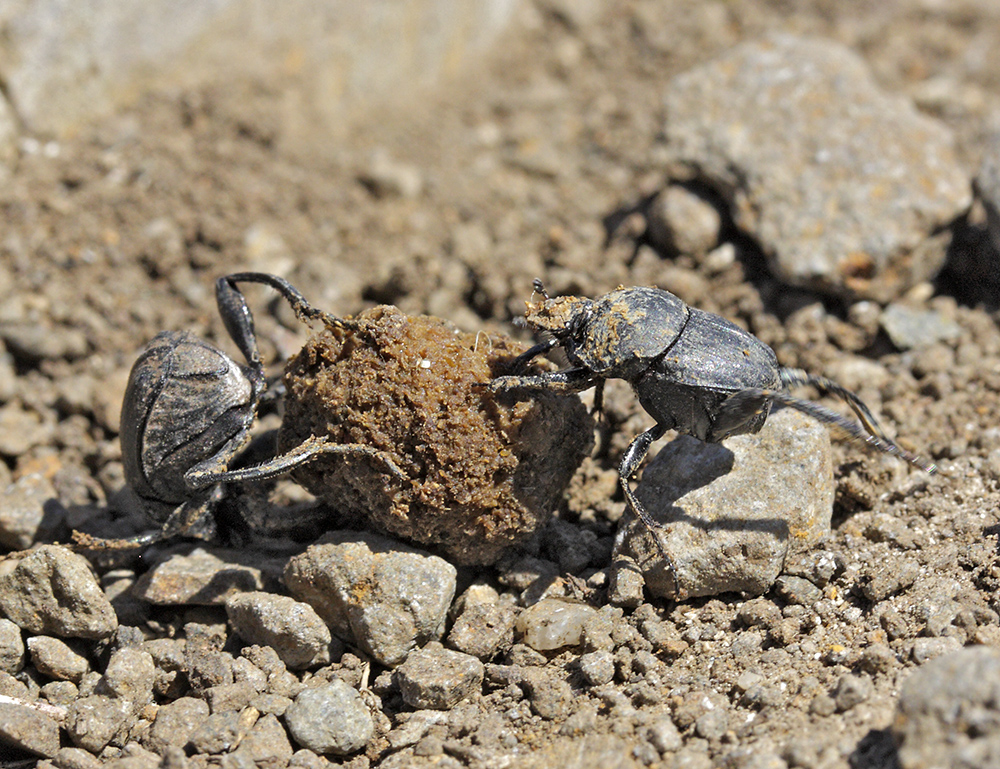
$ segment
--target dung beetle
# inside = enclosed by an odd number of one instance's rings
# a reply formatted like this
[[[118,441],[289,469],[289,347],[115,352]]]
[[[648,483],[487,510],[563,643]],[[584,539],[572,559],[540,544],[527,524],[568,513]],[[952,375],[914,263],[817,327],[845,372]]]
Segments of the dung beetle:
[[[77,545],[87,548],[143,546],[178,535],[210,536],[215,525],[209,513],[224,495],[224,484],[270,479],[286,473],[323,453],[366,454],[384,462],[394,475],[403,475],[390,458],[370,446],[331,443],[325,438],[310,437],[291,450],[250,467],[230,468],[250,441],[250,431],[267,382],[256,339],[252,314],[237,284],[249,282],[272,286],[287,300],[299,318],[305,322],[318,320],[330,326],[351,326],[350,322],[314,308],[285,279],[264,273],[246,272],[221,277],[216,284],[217,305],[225,327],[247,362],[241,365],[223,351],[188,332],[163,332],[157,335],[140,355],[131,371],[123,402],[120,437],[125,478],[151,519],[161,525],[161,530],[127,539],[107,540],[76,534]]]
[[[884,433],[866,405],[853,393],[829,379],[795,369],[779,367],[774,351],[753,335],[716,314],[692,308],[667,290],[645,287],[619,288],[595,300],[572,296],[550,297],[539,279],[533,285],[543,301],[528,301],[525,323],[547,337],[512,362],[515,372],[534,357],[560,345],[572,366],[568,369],[531,376],[513,375],[496,377],[488,386],[494,392],[521,389],[543,389],[576,393],[596,386],[595,410],[601,409],[604,381],[619,378],[630,383],[641,405],[657,423],[634,439],[623,455],[618,469],[626,502],[652,534],[659,527],[632,492],[629,482],[654,442],[671,428],[706,442],[719,442],[731,436],[760,432],[775,402],[837,427],[873,449],[897,456],[931,474],[937,466],[903,449]],[[859,419],[860,425],[823,406],[789,395],[788,388],[809,385],[845,399]],[[679,585],[675,567],[655,533],[653,539],[675,583]]]

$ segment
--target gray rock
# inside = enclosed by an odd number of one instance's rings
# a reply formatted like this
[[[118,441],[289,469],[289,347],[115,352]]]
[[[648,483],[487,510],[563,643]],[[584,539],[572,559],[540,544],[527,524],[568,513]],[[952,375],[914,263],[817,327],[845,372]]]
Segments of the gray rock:
[[[335,635],[359,646],[384,666],[399,664],[414,647],[442,637],[448,610],[456,589],[457,570],[444,560],[379,536],[349,532],[334,532],[326,536],[323,543],[312,546],[304,553],[289,560],[284,577],[290,593],[313,606]]]
[[[470,655],[446,649],[434,642],[421,649],[412,652],[396,670],[396,676],[404,702],[411,707],[418,709],[448,710],[465,698],[480,691],[484,675],[484,666],[479,659]]]
[[[37,412],[25,408],[15,401],[0,407],[0,455],[15,458],[27,453],[33,447],[46,444],[50,439],[52,431],[52,425],[43,421]]]
[[[579,669],[585,681],[592,686],[600,686],[612,682],[615,672],[615,657],[610,651],[600,650],[583,654],[579,660]]]
[[[775,588],[778,596],[789,603],[810,606],[823,597],[823,591],[808,580],[801,577],[786,575],[781,575],[775,581]]]
[[[154,752],[163,753],[169,746],[184,747],[194,732],[209,716],[209,706],[204,700],[192,697],[182,697],[160,707],[157,711],[156,717],[144,742],[145,746]]]
[[[951,133],[942,123],[918,113],[910,101],[883,92],[858,54],[835,42],[782,35],[737,46],[720,58],[675,77],[665,90],[666,132],[674,175],[710,185],[731,203],[735,223],[762,245],[774,273],[786,282],[837,294],[852,294],[887,301],[936,274],[944,261],[948,238],[933,234],[963,213],[971,203],[969,178],[956,160]]]
[[[199,723],[191,734],[187,744],[188,748],[196,753],[211,755],[229,751],[238,744],[245,735],[251,724],[247,724],[240,712],[233,711],[218,713],[213,713]]]
[[[314,665],[327,664],[330,660],[329,648],[332,640],[330,631],[311,605],[283,596],[260,592],[251,592],[231,596],[226,603],[226,610],[231,624],[237,633],[249,643],[272,647],[288,668],[303,669]]]
[[[14,550],[28,549],[39,537],[41,532],[53,531],[64,516],[64,509],[56,499],[56,492],[51,482],[42,475],[33,473],[20,478],[0,492],[0,546]]]
[[[892,729],[898,748],[898,760],[902,769],[936,769],[940,767],[964,767],[968,769],[988,769],[1000,764],[1000,652],[990,647],[966,647],[938,658],[915,671],[903,684]]]
[[[287,765],[293,754],[293,750],[286,731],[275,715],[267,714],[260,718],[240,745],[240,751],[248,754],[253,761],[253,765],[262,769],[278,769]]]
[[[869,699],[874,691],[874,686],[870,677],[865,675],[844,674],[838,681],[832,693],[836,706],[837,711],[844,712]]]
[[[130,720],[131,708],[128,702],[104,695],[95,694],[79,699],[68,708],[64,726],[70,738],[76,746],[96,754],[103,750],[115,736],[126,729]]]
[[[652,245],[662,253],[675,253],[701,255],[708,253],[718,242],[721,224],[721,217],[717,209],[706,200],[680,185],[667,186],[652,202],[648,214],[648,237]]]
[[[255,557],[235,550],[196,547],[187,552],[181,552],[171,555],[144,574],[137,582],[135,588],[136,596],[150,603],[160,605],[183,604],[213,605],[225,603],[229,597],[237,593],[261,590],[264,585],[259,555]]]
[[[617,558],[608,570],[608,603],[625,608],[636,608],[643,602],[645,582],[642,572],[631,559]]]
[[[63,707],[67,707],[75,700],[79,697],[79,689],[72,681],[59,680],[50,682],[42,686],[39,693],[52,705]]]
[[[27,644],[33,665],[39,673],[50,678],[69,681],[78,683],[86,673],[90,671],[90,665],[88,659],[83,655],[79,653],[62,640],[48,636],[39,636],[28,637]]]
[[[230,711],[239,711],[251,704],[258,692],[253,686],[245,681],[228,684],[221,684],[210,687],[203,692],[204,699],[209,705],[212,712],[216,713]]]
[[[69,747],[59,749],[52,763],[59,769],[100,769],[101,763],[98,759],[88,752],[79,748]]]
[[[589,605],[547,597],[522,612],[517,618],[516,627],[523,643],[538,651],[550,651],[566,647],[577,646],[581,643],[584,626],[598,611]]]
[[[86,559],[60,546],[47,545],[38,548],[16,562],[13,569],[0,575],[0,612],[28,633],[95,639],[110,637],[117,628],[118,623],[112,607],[105,597],[91,571]]]
[[[152,701],[155,676],[155,668],[152,656],[146,651],[134,648],[122,648],[112,652],[104,673],[103,686],[108,692],[132,705],[133,711],[137,711]]]
[[[34,755],[50,758],[56,755],[60,747],[59,726],[52,717],[35,709],[15,704],[0,703],[0,747],[6,745],[21,749]]]
[[[772,414],[759,434],[738,436],[719,444],[706,444],[684,435],[666,445],[645,470],[636,494],[654,519],[665,525],[658,535],[674,563],[683,589],[688,596],[703,596],[731,592],[764,594],[779,575],[788,549],[805,550],[830,529],[834,492],[830,440],[825,426],[792,409],[782,409]],[[678,592],[646,528],[632,516],[619,531],[615,553],[631,557],[644,569],[647,588],[655,595],[674,599]]]
[[[368,708],[357,691],[341,680],[335,679],[326,685],[302,691],[285,712],[284,720],[295,741],[300,745],[319,754],[348,755],[362,750],[374,736],[374,722]]]
[[[892,303],[880,315],[880,324],[896,348],[900,350],[906,350],[928,346],[937,342],[952,341],[961,336],[961,328],[955,321],[934,310],[922,309],[898,303]]]
[[[25,660],[25,646],[19,627],[9,620],[4,618],[0,618],[0,671],[12,675],[17,673],[23,668]]]
[[[499,603],[466,603],[465,607],[456,620],[447,638],[450,647],[483,660],[488,660],[512,647],[514,635],[514,625],[516,614],[512,606]]]

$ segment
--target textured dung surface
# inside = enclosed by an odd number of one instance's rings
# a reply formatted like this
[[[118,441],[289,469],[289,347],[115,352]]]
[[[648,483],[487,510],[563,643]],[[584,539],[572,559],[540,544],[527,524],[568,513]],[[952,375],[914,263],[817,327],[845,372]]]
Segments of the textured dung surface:
[[[407,477],[393,478],[383,462],[368,456],[319,458],[294,474],[297,480],[324,500],[337,514],[364,519],[379,530],[437,549],[459,563],[493,563],[507,546],[531,536],[550,516],[578,465],[591,448],[591,420],[577,397],[546,395],[519,400],[513,396],[495,397],[480,388],[525,348],[499,335],[463,333],[447,322],[426,316],[408,316],[393,307],[376,307],[357,316],[358,331],[331,330],[315,335],[289,364],[281,446],[292,447],[312,435],[329,436],[337,443],[358,443],[386,452]]]

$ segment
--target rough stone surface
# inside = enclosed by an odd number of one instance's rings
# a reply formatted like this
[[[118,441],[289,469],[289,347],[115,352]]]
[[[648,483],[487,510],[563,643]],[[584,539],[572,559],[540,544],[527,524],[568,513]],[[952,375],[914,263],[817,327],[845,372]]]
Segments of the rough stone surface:
[[[45,545],[19,559],[11,570],[0,575],[0,612],[28,633],[93,639],[106,638],[116,630],[118,623],[113,610],[97,583],[86,559],[62,547]]]
[[[59,751],[60,746],[58,725],[52,717],[31,708],[19,705],[0,702],[0,753],[2,753],[2,745],[12,746],[28,752],[34,755],[51,758]]]
[[[467,601],[465,607],[456,619],[447,637],[448,645],[457,650],[484,660],[492,659],[497,654],[510,648],[513,642],[514,633],[515,611],[512,606],[496,603],[471,603]]]
[[[236,593],[259,590],[264,587],[259,556],[248,556],[237,551],[225,549],[196,547],[188,552],[177,553],[167,558],[145,573],[136,583],[135,594],[144,600],[157,605],[182,604],[224,604],[228,598]]]
[[[516,627],[522,642],[538,651],[550,651],[566,647],[577,646],[581,643],[584,625],[597,614],[597,610],[585,604],[561,600],[554,598],[546,598],[523,611],[517,618]]]
[[[163,753],[169,746],[184,747],[194,732],[209,715],[209,706],[204,700],[193,697],[182,697],[160,707],[144,744],[153,752]]]
[[[892,730],[898,746],[898,760],[902,769],[938,769],[942,767],[967,767],[971,769],[988,769],[1000,764],[1000,651],[987,647],[967,647],[932,660],[912,674],[903,685]]]
[[[20,630],[17,625],[5,618],[0,618],[0,671],[12,675],[16,674],[22,669],[25,659],[25,646]]]
[[[665,446],[646,469],[635,493],[654,519],[665,526],[658,535],[674,563],[683,590],[691,597],[733,592],[761,594],[767,591],[780,573],[787,552],[808,548],[830,529],[834,493],[830,440],[826,426],[792,409],[781,409],[770,416],[760,434],[733,437],[722,444],[706,444],[684,435]],[[647,588],[656,596],[673,597],[678,592],[646,528],[638,520],[631,520],[620,530],[616,550],[632,558],[644,569]]]
[[[709,252],[718,242],[721,224],[721,215],[711,203],[682,186],[674,184],[667,187],[654,198],[647,215],[648,223],[648,236],[653,246],[662,252],[700,255]]]
[[[679,172],[715,188],[731,204],[734,221],[762,245],[773,270],[783,281],[832,293],[864,296],[886,301],[936,274],[944,260],[948,240],[933,234],[962,214],[971,202],[969,178],[956,160],[951,133],[943,124],[919,114],[908,100],[881,91],[864,62],[851,50],[836,43],[785,35],[740,45],[711,62],[675,77],[665,90],[669,152]]]
[[[79,698],[69,707],[64,727],[75,745],[96,754],[103,750],[115,736],[125,729],[130,717],[131,705],[126,701],[104,695],[97,694]]]
[[[302,669],[313,665],[324,664],[330,661],[329,649],[332,638],[329,629],[311,606],[288,597],[259,592],[252,592],[231,596],[226,603],[226,609],[230,622],[237,633],[249,643],[270,646],[275,649],[282,661],[291,669]]]
[[[884,309],[880,317],[880,325],[886,332],[895,347],[900,350],[906,350],[928,346],[938,342],[955,340],[961,335],[961,329],[955,321],[945,317],[939,311],[916,308],[899,303],[893,303]]]
[[[27,549],[39,536],[40,532],[51,531],[55,525],[64,516],[62,508],[55,499],[57,493],[51,482],[41,474],[31,474],[21,478],[0,492],[0,545],[14,550]]]
[[[402,665],[396,669],[396,676],[404,702],[417,709],[449,710],[462,700],[480,690],[484,675],[484,664],[477,658],[467,654],[445,649],[438,644],[433,643],[411,653]]]
[[[90,671],[90,664],[86,657],[58,638],[38,635],[27,638],[27,644],[32,662],[36,670],[46,676],[57,679],[71,681],[78,683],[85,674]]]
[[[312,606],[334,633],[345,640],[354,642],[381,663],[389,666],[397,664],[414,648],[428,641],[441,639],[448,610],[456,588],[456,569],[443,559],[420,552],[382,537],[351,532],[335,532],[326,536],[323,543],[312,546],[304,553],[289,560],[285,573],[285,581],[291,593]]]
[[[113,695],[131,704],[135,711],[152,701],[155,672],[153,658],[148,652],[135,648],[125,647],[114,651],[111,655],[104,673],[103,685]]]
[[[300,693],[286,711],[284,717],[287,727],[298,744],[319,754],[347,755],[363,750],[374,735],[374,724],[371,714],[357,690],[337,678],[324,686],[307,689]]]

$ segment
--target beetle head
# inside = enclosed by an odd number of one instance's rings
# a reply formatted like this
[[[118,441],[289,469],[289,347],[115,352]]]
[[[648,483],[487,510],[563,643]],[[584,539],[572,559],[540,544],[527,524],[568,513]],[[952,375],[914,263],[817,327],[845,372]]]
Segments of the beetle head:
[[[526,304],[525,320],[528,325],[539,331],[547,332],[559,339],[571,338],[576,336],[591,316],[593,301],[585,297],[565,296],[550,298],[538,284],[535,291],[542,294],[542,299],[538,301],[529,300]]]

